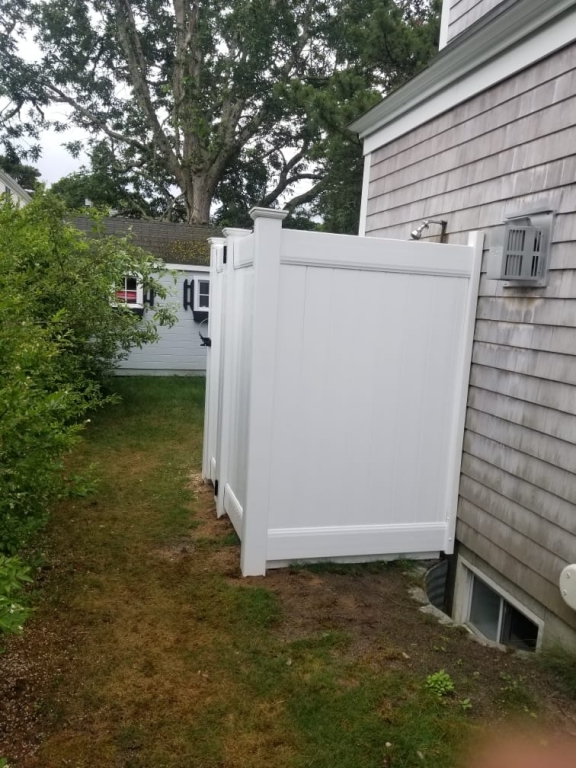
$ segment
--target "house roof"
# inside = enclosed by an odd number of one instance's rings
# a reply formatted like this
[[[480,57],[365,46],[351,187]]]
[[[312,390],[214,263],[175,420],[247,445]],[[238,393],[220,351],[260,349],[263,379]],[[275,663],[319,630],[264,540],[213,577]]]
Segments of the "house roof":
[[[5,172],[0,169],[0,184],[7,186],[24,201],[28,203],[31,202],[32,199],[29,193],[20,186],[15,180],[15,179]]]
[[[118,217],[108,217],[103,219],[105,234],[123,236],[131,233],[133,243],[160,258],[166,263],[202,266],[210,264],[210,246],[207,238],[223,235],[220,229],[207,226],[193,226],[181,223]],[[94,226],[91,217],[75,217],[72,222],[79,230],[90,233]]]
[[[434,58],[429,66],[352,123],[349,127],[364,139],[382,128],[397,124],[392,133],[400,135],[405,127],[402,121],[403,116],[428,102],[432,97],[445,93],[449,94],[442,104],[445,110],[452,106],[451,101],[465,98],[458,96],[458,85],[463,78],[496,58],[505,51],[510,50],[574,7],[576,0],[556,0],[544,3],[540,0],[505,0],[454,39]],[[507,72],[501,72],[501,79],[507,76]],[[543,51],[542,56],[548,55],[549,51]],[[519,58],[518,66],[523,65]]]

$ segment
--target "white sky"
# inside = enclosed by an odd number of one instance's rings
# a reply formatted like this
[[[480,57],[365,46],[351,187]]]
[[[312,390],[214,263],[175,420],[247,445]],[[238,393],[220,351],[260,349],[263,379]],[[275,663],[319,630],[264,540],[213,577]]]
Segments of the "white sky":
[[[62,144],[66,142],[85,139],[88,135],[81,129],[72,125],[71,128],[61,133],[51,130],[43,132],[40,139],[42,154],[40,158],[35,164],[40,171],[42,181],[51,184],[63,177],[78,170],[82,164],[87,163],[88,159],[83,152],[78,158],[74,158]],[[46,116],[64,122],[66,118],[66,111],[64,105],[53,105],[46,110]]]
[[[82,164],[87,162],[87,156],[83,154],[75,159],[62,144],[71,141],[82,140],[87,137],[86,132],[72,125],[71,128],[61,133],[52,130],[43,132],[40,138],[40,144],[42,152],[40,160],[30,162],[41,171],[41,181],[51,184],[63,177],[78,170]],[[25,37],[19,41],[18,52],[27,61],[37,61],[41,55],[40,50],[33,38],[33,33],[30,29]],[[44,110],[47,118],[66,122],[69,112],[64,104],[54,104]]]

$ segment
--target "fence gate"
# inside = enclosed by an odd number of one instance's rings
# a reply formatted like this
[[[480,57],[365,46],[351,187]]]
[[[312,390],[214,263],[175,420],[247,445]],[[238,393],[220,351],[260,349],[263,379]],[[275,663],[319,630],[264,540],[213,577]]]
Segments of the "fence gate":
[[[482,247],[480,236],[474,235],[466,246],[345,236],[281,229],[285,212],[254,208],[254,232],[226,231],[226,264],[220,256],[222,245],[212,246],[212,280],[221,299],[212,302],[203,475],[217,485],[217,514],[228,514],[242,541],[242,568],[244,575],[258,575],[273,567],[304,559],[366,559],[394,557],[428,557],[453,550],[459,471]]]

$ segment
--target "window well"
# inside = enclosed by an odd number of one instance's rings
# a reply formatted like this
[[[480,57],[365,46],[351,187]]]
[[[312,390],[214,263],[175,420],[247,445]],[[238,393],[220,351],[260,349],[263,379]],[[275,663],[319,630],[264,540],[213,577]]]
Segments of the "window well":
[[[468,623],[479,633],[490,640],[522,650],[532,651],[536,649],[539,630],[539,626],[474,574],[470,572],[471,582],[471,590],[468,617]]]

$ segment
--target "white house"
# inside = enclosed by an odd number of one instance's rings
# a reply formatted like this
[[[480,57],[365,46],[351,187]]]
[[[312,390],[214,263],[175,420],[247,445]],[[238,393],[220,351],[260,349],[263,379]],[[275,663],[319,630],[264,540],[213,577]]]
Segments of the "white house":
[[[576,0],[444,0],[439,54],[426,69],[357,120],[353,126],[364,141],[365,165],[360,232],[372,238],[439,239],[443,227],[447,243],[465,243],[470,230],[484,230],[486,247],[479,290],[458,500],[457,548],[448,588],[453,615],[490,640],[530,649],[559,642],[576,646],[576,604],[566,581],[558,587],[565,568],[576,562]]]
[[[29,203],[32,199],[29,193],[25,190],[7,173],[0,169],[0,195],[6,195],[18,201],[18,205]]]
[[[159,342],[133,349],[126,360],[122,361],[117,370],[117,375],[204,375],[206,370],[206,349],[200,335],[206,336],[210,311],[209,238],[219,234],[219,230],[207,227],[197,227],[160,221],[138,220],[117,217],[104,219],[106,234],[126,235],[130,231],[134,243],[162,259],[171,273],[160,278],[171,294],[166,301],[176,310],[177,322],[171,328],[159,327],[160,337]],[[118,292],[121,299],[144,311],[144,296],[135,279],[128,278]],[[76,227],[87,232],[91,232],[91,219],[79,217],[73,220]],[[155,297],[146,297],[149,304]]]

